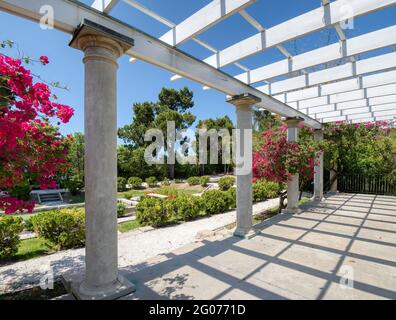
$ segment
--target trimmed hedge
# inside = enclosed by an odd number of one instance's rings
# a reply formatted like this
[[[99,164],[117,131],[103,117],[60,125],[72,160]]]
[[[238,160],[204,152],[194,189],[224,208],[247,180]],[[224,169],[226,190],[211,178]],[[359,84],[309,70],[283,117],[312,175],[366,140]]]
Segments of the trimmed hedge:
[[[118,192],[122,192],[126,190],[126,186],[127,182],[126,178],[122,177],[118,177],[117,180],[117,190]]]
[[[132,186],[133,189],[137,189],[141,187],[143,182],[143,180],[141,178],[137,177],[130,177],[128,180],[128,184]]]
[[[267,199],[275,198],[278,194],[279,188],[279,184],[275,182],[267,181],[261,180],[263,181],[257,181],[253,186],[253,201],[256,202],[263,201]]]
[[[170,186],[164,186],[156,190],[156,193],[162,194],[163,195],[176,197],[179,193],[178,189],[174,187]]]
[[[41,237],[48,241],[49,241],[50,246],[60,249],[67,249],[81,247],[85,245],[85,216],[84,209],[78,208],[73,209],[64,209],[45,212],[32,217],[31,220],[35,232]]]
[[[210,180],[211,179],[207,176],[201,176],[200,179],[200,184],[202,187],[206,187]]]
[[[117,217],[120,218],[125,216],[126,212],[126,205],[122,203],[117,203]]]
[[[200,177],[196,176],[191,176],[193,177],[189,177],[187,180],[187,182],[190,186],[199,185],[200,183]]]
[[[223,192],[219,190],[210,190],[208,191],[203,193],[202,198],[205,205],[206,213],[209,214],[217,214],[222,213],[228,210],[230,202],[229,197],[226,192]]]
[[[8,258],[16,254],[18,250],[18,246],[20,242],[19,234],[23,231],[23,218],[5,215],[2,216],[0,216],[0,258],[3,259]]]
[[[235,178],[230,176],[226,176],[219,179],[218,185],[220,190],[225,191],[229,190],[234,184],[235,182]]]
[[[157,178],[153,176],[146,178],[146,180],[145,180],[149,187],[156,187],[157,185]]]
[[[173,212],[175,214],[176,218],[182,220],[186,221],[191,220],[199,216],[200,213],[204,208],[202,200],[200,197],[192,196],[182,195],[171,201]]]
[[[230,189],[225,192],[228,198],[228,205],[229,209],[235,209],[236,207],[236,188],[231,187]]]
[[[165,211],[164,201],[158,198],[144,197],[138,204],[136,208],[136,218],[140,225],[145,226],[150,225],[154,227],[158,227],[163,225],[167,222],[168,218],[168,213],[166,209]]]

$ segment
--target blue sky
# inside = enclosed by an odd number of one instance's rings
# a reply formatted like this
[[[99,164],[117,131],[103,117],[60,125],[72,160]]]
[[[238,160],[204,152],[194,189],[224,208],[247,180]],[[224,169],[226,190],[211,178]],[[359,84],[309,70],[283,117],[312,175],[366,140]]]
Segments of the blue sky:
[[[48,81],[56,80],[69,87],[69,91],[57,90],[59,102],[71,105],[76,111],[70,123],[61,127],[62,134],[83,130],[83,68],[81,52],[67,46],[71,36],[55,30],[41,30],[38,24],[0,12],[1,41],[8,39],[16,42],[20,51],[32,57],[47,55],[51,63],[45,67],[37,65],[32,67],[33,71]],[[191,111],[200,119],[227,115],[235,121],[234,108],[225,102],[225,96],[213,90],[202,90],[201,86],[186,79],[170,82],[171,73],[140,61],[130,64],[127,57],[122,57],[119,62],[120,66],[118,74],[118,126],[120,127],[131,122],[133,116],[132,107],[133,102],[155,101],[161,88],[168,87],[179,88],[187,85],[194,93],[195,106]],[[262,24],[268,28],[319,6],[320,0],[259,0],[246,10]],[[219,49],[225,48],[258,32],[239,15],[234,15],[201,34],[199,37]],[[177,24],[210,2],[209,0],[138,0],[144,5]],[[167,27],[142,14],[135,9],[120,1],[112,11],[111,15],[157,37],[168,31]],[[369,15],[355,19],[355,29],[346,31],[347,36],[351,37],[393,25],[396,20],[396,6]],[[284,45],[293,53],[296,45],[298,54],[327,44],[329,31],[325,30],[301,38],[296,43],[291,42]],[[240,61],[251,69],[285,58],[276,48]],[[208,51],[192,41],[188,41],[179,48],[201,59],[212,54]],[[241,70],[233,66],[228,66],[222,69],[232,75],[240,74]],[[362,58],[390,51],[389,48],[365,54]],[[337,41],[336,33],[332,31],[329,42],[333,43]],[[89,5],[93,0],[83,0]],[[13,54],[17,53],[14,49]]]

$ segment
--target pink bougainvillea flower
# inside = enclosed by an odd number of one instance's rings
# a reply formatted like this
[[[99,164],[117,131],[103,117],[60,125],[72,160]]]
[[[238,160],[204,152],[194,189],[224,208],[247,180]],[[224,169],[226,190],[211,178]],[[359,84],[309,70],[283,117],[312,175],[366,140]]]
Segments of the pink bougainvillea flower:
[[[29,70],[21,66],[21,60],[12,58],[4,55],[0,55],[0,83],[8,89],[9,95],[0,97],[5,101],[5,107],[0,105],[0,185],[3,190],[10,191],[19,186],[36,184],[46,188],[52,188],[56,187],[55,177],[59,174],[64,174],[68,167],[66,160],[70,138],[61,136],[57,128],[50,124],[50,120],[58,120],[66,124],[73,115],[74,111],[71,107],[53,102],[50,88],[45,84],[40,82],[34,83],[33,78]],[[34,207],[34,202],[28,201],[5,195],[0,195],[0,210],[4,210],[7,215],[24,210],[31,212]],[[39,58],[42,64],[48,64],[48,59],[45,55]]]
[[[49,62],[49,60],[47,56],[40,56],[40,58],[39,58],[41,63],[44,65],[47,65]]]

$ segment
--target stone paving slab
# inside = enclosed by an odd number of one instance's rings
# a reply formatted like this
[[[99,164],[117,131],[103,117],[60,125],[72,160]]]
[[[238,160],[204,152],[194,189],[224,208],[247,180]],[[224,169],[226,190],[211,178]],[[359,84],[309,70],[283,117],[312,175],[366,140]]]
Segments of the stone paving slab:
[[[396,224],[391,220],[375,221],[380,213],[371,211],[378,197],[372,195],[336,194],[320,204],[314,203],[304,206],[305,210],[299,214],[293,215],[284,214],[275,216],[259,225],[260,233],[252,239],[244,240],[225,234],[188,245],[175,252],[154,258],[144,264],[129,266],[126,270],[129,279],[137,285],[137,291],[124,299],[327,299],[396,299]],[[390,216],[396,213],[396,197],[380,197],[391,203],[395,204],[394,209],[387,209]],[[364,204],[358,210],[350,203],[360,199],[371,201],[368,205]]]

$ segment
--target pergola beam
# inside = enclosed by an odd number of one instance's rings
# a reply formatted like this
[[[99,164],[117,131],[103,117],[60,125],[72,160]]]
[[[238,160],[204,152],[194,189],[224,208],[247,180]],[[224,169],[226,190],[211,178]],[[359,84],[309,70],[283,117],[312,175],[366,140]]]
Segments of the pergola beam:
[[[161,23],[173,29],[176,27],[176,24],[146,7],[137,1],[133,0],[122,0],[127,4],[143,13]],[[190,39],[192,40],[213,53],[217,53],[219,50],[215,48],[209,44],[203,41],[196,36],[195,36]],[[243,71],[247,72],[250,69],[237,62],[233,64]],[[172,76],[170,80],[173,81],[183,78],[178,74]],[[130,62],[134,62],[138,59],[131,58]]]
[[[392,84],[362,89],[336,94],[300,101],[288,103],[291,106],[297,109],[301,110],[309,108],[315,108],[323,106],[327,106],[335,104],[342,104],[349,103],[351,107],[358,106],[365,106],[364,102],[368,100],[371,104],[375,103],[377,104],[390,103],[394,96],[396,92],[396,83]]]
[[[314,114],[317,119],[321,119],[326,118],[338,116],[347,116],[353,118],[360,118],[358,117],[367,113],[374,113],[379,116],[379,115],[383,116],[388,115],[393,115],[396,110],[396,104],[394,103],[395,104],[392,104],[386,105],[385,109],[384,107],[380,105],[376,106],[370,106],[362,108],[346,109],[337,110],[330,112],[318,113]]]
[[[154,12],[138,2],[134,0],[123,0],[125,3],[135,8],[148,16],[149,16],[154,19],[171,28],[173,28],[177,25],[176,24]]]
[[[348,57],[385,47],[391,46],[396,44],[396,38],[392,35],[396,34],[396,26],[392,26],[387,28],[382,29],[348,39],[342,42],[333,44],[326,46],[294,56],[292,60],[288,59],[281,60],[265,66],[251,70],[247,73],[242,73],[236,76],[236,78],[248,84],[251,84],[283,75],[298,71],[302,69],[312,67],[340,59]]]
[[[95,0],[93,4],[92,5],[93,8],[100,11],[105,13],[109,13],[112,9],[119,1],[120,0]]]
[[[260,32],[264,32],[266,29],[255,19],[248,13],[247,14],[246,10],[241,10],[239,13],[245,20]],[[288,58],[290,58],[293,56],[292,55],[285,47],[281,45],[277,45],[276,48],[284,55]]]
[[[321,70],[300,76],[290,78],[285,80],[274,82],[270,84],[258,87],[258,89],[268,94],[273,95],[285,92],[308,87],[315,85],[328,83],[369,73],[381,71],[394,68],[396,67],[396,52],[390,53],[354,62],[351,62],[338,66]]]
[[[347,5],[351,7],[353,15],[346,14],[342,7],[345,6],[345,1],[335,1],[326,6],[322,6],[299,16],[282,23],[250,37],[223,50],[217,55],[213,55],[204,60],[204,61],[213,66],[220,68],[249,56],[270,48],[283,43],[339,23],[349,18],[356,17],[396,4],[396,0],[348,0]]]
[[[380,115],[374,116],[370,114],[366,114],[362,116],[360,117],[362,118],[350,118],[347,116],[338,116],[326,118],[322,119],[322,123],[336,122],[339,121],[349,121],[352,123],[372,122],[379,121],[387,120],[388,121],[392,121],[396,120],[394,115],[390,115],[382,116]]]
[[[190,16],[172,29],[163,35],[160,39],[161,40],[173,46],[177,46],[202,32],[233,14],[255,2],[257,0],[214,0],[204,7]]]
[[[316,98],[338,93],[345,93],[345,92],[374,87],[396,83],[396,69],[391,71],[382,72],[369,75],[355,77],[350,79],[339,81],[333,83],[313,86],[312,87],[284,93],[272,96],[283,102],[290,103],[299,101],[310,100]]]
[[[342,111],[342,114],[354,114],[364,110],[367,110],[363,112],[373,111],[371,110],[379,111],[396,110],[396,96],[393,94],[392,98],[387,101],[383,101],[383,103],[379,100],[383,97],[373,98],[379,101],[371,101],[371,99],[366,99],[349,102],[334,104],[332,104],[321,106],[304,109],[299,110],[303,112],[314,118],[319,118],[328,117],[334,115],[334,111]]]
[[[54,20],[54,27],[65,32],[72,34],[84,18],[92,21],[130,38],[134,39],[135,45],[126,53],[130,56],[152,64],[183,76],[189,79],[232,96],[245,93],[249,93],[262,99],[261,105],[266,109],[284,116],[291,117],[303,117],[307,126],[315,128],[320,128],[321,124],[315,120],[300,112],[250,86],[246,85],[227,74],[153,37],[133,27],[107,15],[103,14],[80,2],[72,0],[2,0],[0,3],[0,9],[11,13],[34,21],[39,22],[41,18],[40,9],[43,5],[51,5],[57,13]]]

